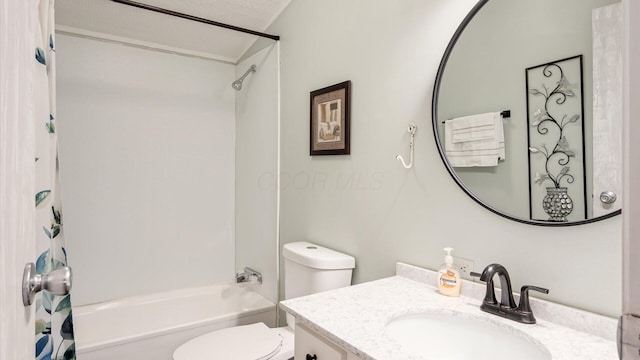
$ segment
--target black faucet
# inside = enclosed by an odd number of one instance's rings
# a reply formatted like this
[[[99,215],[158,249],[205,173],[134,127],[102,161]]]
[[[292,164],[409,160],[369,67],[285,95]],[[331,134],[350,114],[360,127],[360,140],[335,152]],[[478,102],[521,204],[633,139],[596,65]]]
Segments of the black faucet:
[[[548,294],[549,290],[541,287],[526,285],[521,288],[520,299],[520,303],[516,306],[512,291],[512,287],[509,275],[505,267],[499,264],[490,264],[483,270],[482,274],[472,272],[471,275],[475,277],[479,277],[481,281],[486,282],[486,294],[480,309],[483,311],[525,324],[535,324],[536,320],[531,310],[529,300],[529,290],[537,291]],[[501,290],[501,300],[499,304],[496,299],[493,278],[497,274],[499,277]]]

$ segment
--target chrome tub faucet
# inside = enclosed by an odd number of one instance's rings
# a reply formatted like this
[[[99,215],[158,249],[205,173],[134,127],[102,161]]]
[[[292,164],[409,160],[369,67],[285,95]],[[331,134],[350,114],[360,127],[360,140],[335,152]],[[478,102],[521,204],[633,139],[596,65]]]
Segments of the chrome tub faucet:
[[[261,273],[248,267],[245,267],[242,273],[236,273],[235,278],[237,283],[242,283],[251,281],[252,278],[256,279],[258,283],[262,284],[262,277]]]
[[[536,320],[531,309],[529,299],[529,291],[532,290],[548,294],[550,290],[543,288],[530,285],[522,286],[520,294],[519,304],[516,306],[512,291],[511,281],[508,272],[505,267],[499,264],[490,264],[483,270],[482,274],[475,273],[471,273],[472,276],[481,278],[479,279],[486,283],[486,294],[480,309],[483,311],[525,324],[535,324]],[[501,295],[501,302],[497,303],[493,281],[494,275],[498,275],[500,281]]]

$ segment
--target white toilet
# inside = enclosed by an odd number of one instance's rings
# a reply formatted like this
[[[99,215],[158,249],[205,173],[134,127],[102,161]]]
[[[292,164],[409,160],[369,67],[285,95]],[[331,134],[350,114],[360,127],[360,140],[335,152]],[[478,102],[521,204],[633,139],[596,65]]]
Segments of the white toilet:
[[[279,328],[269,328],[263,323],[228,328],[209,333],[190,340],[176,349],[173,355],[173,360],[212,360],[216,359],[235,360],[291,360],[294,355],[294,336],[295,318],[289,314],[285,314],[288,326]],[[296,242],[284,245],[283,255],[284,259],[285,298],[289,299],[347,286],[351,284],[352,271],[355,266],[355,259],[348,255],[326,248],[306,242]]]

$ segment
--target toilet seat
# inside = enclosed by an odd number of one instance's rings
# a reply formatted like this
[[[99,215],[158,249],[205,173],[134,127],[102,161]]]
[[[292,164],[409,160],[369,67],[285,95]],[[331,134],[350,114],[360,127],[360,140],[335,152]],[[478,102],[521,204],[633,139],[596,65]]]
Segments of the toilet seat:
[[[246,360],[265,360],[270,359],[281,350],[283,342],[283,337],[268,327],[263,322],[249,325],[232,327],[212,332],[195,338],[185,343],[176,349],[173,355],[173,360],[206,360],[223,359]]]

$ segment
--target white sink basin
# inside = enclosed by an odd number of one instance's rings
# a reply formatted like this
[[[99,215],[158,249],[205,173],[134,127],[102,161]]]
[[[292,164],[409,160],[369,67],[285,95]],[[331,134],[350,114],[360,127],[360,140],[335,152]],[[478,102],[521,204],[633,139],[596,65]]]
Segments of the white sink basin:
[[[432,311],[393,318],[386,326],[386,331],[389,336],[401,344],[406,351],[420,355],[426,359],[467,360],[551,360],[551,356],[548,350],[541,344],[522,331],[510,326],[485,318],[452,311]]]

